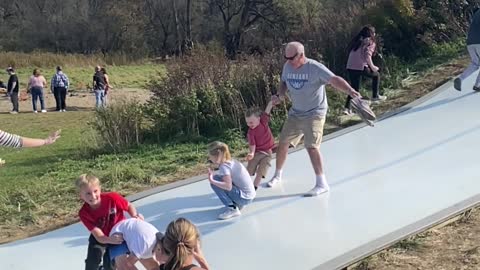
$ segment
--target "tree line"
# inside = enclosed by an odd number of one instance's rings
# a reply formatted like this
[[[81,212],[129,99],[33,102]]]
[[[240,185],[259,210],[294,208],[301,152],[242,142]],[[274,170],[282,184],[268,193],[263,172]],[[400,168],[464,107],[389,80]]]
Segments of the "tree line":
[[[277,49],[284,43],[293,39],[304,41],[314,54],[326,57],[325,61],[332,62],[345,59],[336,60],[339,52],[343,53],[350,38],[363,24],[370,23],[375,25],[382,37],[385,50],[405,58],[414,57],[425,50],[433,43],[446,41],[464,35],[470,17],[479,4],[479,0],[254,0],[44,0],[10,0],[0,2],[0,50],[29,52],[35,50],[63,53],[123,53],[138,57],[188,54],[196,46],[208,46],[221,48],[230,59],[235,59],[239,53],[258,54]]]

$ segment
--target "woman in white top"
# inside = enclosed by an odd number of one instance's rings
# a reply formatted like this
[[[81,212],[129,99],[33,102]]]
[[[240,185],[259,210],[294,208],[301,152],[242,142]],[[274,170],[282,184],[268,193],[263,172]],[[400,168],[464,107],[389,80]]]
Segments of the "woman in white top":
[[[209,181],[213,190],[227,209],[217,217],[220,219],[229,219],[241,215],[240,210],[246,205],[252,202],[256,195],[256,192],[253,183],[247,170],[239,161],[232,159],[228,146],[224,143],[220,142],[214,142],[208,145],[208,152],[209,156],[208,161],[209,163],[219,165],[219,171],[217,175],[213,175],[212,169],[209,169]]]

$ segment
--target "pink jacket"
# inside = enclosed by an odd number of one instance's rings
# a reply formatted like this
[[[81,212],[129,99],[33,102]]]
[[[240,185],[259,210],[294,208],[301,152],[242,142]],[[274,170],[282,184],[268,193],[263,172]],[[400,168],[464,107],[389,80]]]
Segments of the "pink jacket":
[[[362,70],[367,66],[368,66],[367,60],[372,57],[375,50],[376,44],[369,38],[367,38],[362,41],[362,45],[355,51],[350,51],[347,63],[347,69],[356,70]]]

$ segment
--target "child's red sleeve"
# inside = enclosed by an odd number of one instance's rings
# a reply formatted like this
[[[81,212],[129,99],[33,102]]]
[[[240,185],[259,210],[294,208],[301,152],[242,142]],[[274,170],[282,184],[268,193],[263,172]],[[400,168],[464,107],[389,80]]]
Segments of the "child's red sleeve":
[[[270,115],[265,112],[264,111],[261,115],[260,120],[261,123],[265,125],[267,125],[270,119]]]
[[[113,199],[114,199],[116,205],[120,207],[119,208],[125,211],[128,211],[129,201],[124,198],[124,197],[119,194],[115,192],[112,192],[111,194]]]

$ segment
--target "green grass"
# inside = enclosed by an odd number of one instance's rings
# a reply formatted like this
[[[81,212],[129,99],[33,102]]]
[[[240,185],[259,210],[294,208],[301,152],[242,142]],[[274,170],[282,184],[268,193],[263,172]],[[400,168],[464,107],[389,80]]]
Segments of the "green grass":
[[[43,138],[56,129],[62,129],[62,136],[54,145],[32,149],[18,149],[4,148],[0,149],[0,158],[6,160],[6,164],[0,168],[0,227],[12,227],[43,224],[53,218],[74,216],[80,204],[73,183],[80,174],[90,172],[100,177],[103,187],[108,190],[115,190],[126,195],[199,173],[204,173],[203,165],[205,160],[206,140],[198,140],[194,143],[181,143],[149,144],[120,154],[103,153],[97,147],[95,137],[88,123],[93,119],[93,112],[72,112],[62,114],[20,114],[15,116],[4,114],[0,115],[3,130],[29,137]],[[243,147],[236,145],[236,153],[243,151]],[[6,236],[3,231],[0,240]],[[240,144],[244,141],[238,140]]]
[[[165,72],[165,69],[163,65],[146,64],[140,65],[118,66],[106,66],[107,72],[108,72],[111,84],[116,88],[145,88],[145,83],[149,81],[154,76],[161,72]],[[94,71],[94,66],[88,66],[84,67],[68,67],[64,68],[64,71],[70,79],[71,89],[80,90],[85,90],[89,85],[91,88]],[[28,81],[33,72],[34,67],[27,68],[20,68],[16,70],[20,82],[20,86],[24,89],[26,88]],[[51,78],[55,72],[55,67],[43,68],[40,69],[47,80],[49,85]],[[4,75],[0,77],[5,83],[8,79],[8,75]]]

